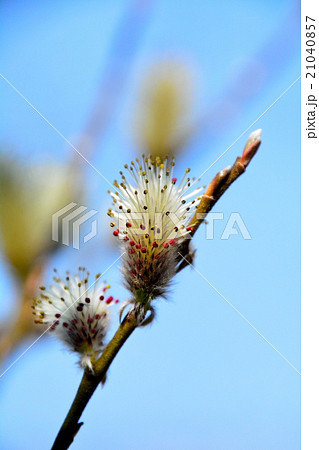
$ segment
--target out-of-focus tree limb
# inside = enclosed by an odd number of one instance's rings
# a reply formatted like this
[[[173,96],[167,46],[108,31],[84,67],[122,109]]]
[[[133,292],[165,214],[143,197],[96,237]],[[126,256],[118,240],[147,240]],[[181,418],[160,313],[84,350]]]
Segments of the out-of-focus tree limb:
[[[113,38],[106,65],[101,78],[101,82],[92,105],[91,111],[76,147],[83,154],[88,158],[97,149],[109,125],[111,120],[117,112],[118,105],[137,52],[141,38],[148,22],[153,2],[152,0],[133,0],[128,8],[125,12]]]
[[[4,360],[26,337],[32,336],[37,337],[42,332],[41,328],[35,326],[32,317],[31,308],[32,300],[40,285],[43,276],[44,262],[42,261],[41,263],[37,263],[30,272],[21,288],[21,298],[17,301],[18,307],[13,321],[4,321],[6,322],[1,324],[0,341],[0,365]]]

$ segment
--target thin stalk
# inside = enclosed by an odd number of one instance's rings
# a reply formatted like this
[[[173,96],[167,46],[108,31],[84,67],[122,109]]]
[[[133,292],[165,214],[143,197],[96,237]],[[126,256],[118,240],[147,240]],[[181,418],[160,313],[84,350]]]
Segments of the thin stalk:
[[[94,363],[94,375],[84,372],[80,385],[69,411],[52,446],[52,450],[64,450],[69,448],[73,441],[75,436],[83,424],[79,420],[85,408],[97,387],[105,378],[106,373],[115,357],[123,345],[138,325],[134,309],[131,310],[120,325],[114,336],[107,346],[99,359]]]

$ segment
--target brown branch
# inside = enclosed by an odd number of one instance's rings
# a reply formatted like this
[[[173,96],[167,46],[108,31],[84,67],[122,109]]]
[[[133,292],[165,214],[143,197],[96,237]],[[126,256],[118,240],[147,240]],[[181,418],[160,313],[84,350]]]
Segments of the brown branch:
[[[249,137],[241,156],[236,158],[236,160],[232,167],[228,167],[219,172],[213,179],[208,186],[197,208],[195,213],[188,224],[188,226],[191,230],[191,237],[193,237],[201,224],[217,202],[234,181],[242,175],[256,153],[261,143],[260,134],[261,136],[261,130],[255,130]],[[189,247],[191,240],[185,240],[179,253],[181,254],[180,263],[177,269],[177,273],[184,268],[192,261],[192,255],[190,254]]]
[[[146,311],[140,304],[135,304],[120,325],[114,336],[105,349],[101,356],[93,365],[94,371],[94,375],[85,372],[75,398],[53,445],[52,450],[65,450],[69,448],[83,423],[78,421],[97,387],[100,383],[104,381],[107,371],[119,351],[123,345],[136,328],[142,324],[145,317]],[[189,224],[192,229],[191,235],[193,236],[208,213],[223,194],[234,181],[243,173],[258,149],[261,142],[260,137],[260,131],[252,133],[248,140],[243,152],[242,156],[237,158],[233,166],[218,173],[209,185],[196,211]],[[189,245],[189,239],[180,254],[182,261],[177,271],[184,267],[183,264],[188,265]]]

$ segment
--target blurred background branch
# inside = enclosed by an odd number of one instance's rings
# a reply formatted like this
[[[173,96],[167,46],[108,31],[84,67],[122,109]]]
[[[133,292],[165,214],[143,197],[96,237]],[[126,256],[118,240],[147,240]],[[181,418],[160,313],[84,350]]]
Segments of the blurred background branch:
[[[17,315],[14,315],[13,320],[7,321],[1,324],[0,339],[0,366],[9,354],[23,341],[28,338],[36,338],[41,332],[37,326],[36,328],[34,322],[30,316],[30,311],[33,297],[35,296],[43,279],[43,270],[45,266],[44,261],[37,264],[33,267],[23,283],[19,287],[22,297],[16,300],[16,307]]]
[[[94,99],[91,110],[76,147],[79,151],[87,157],[90,157],[94,151],[98,149],[102,138],[107,131],[110,121],[116,114],[119,106],[125,85],[130,76],[131,72],[138,50],[141,41],[149,20],[153,5],[153,0],[132,0],[129,4],[123,15],[112,40],[99,86]],[[78,159],[77,154],[73,157]]]

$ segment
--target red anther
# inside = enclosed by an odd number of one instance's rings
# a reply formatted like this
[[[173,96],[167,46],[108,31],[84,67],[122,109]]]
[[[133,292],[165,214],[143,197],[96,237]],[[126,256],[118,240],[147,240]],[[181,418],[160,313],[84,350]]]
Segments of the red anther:
[[[157,228],[156,231],[159,235],[160,232],[160,228]]]
[[[145,230],[146,226],[145,228],[145,225],[141,224],[140,227],[140,229]]]
[[[61,316],[62,315],[58,313],[56,314],[55,315],[56,318],[60,318]]]
[[[113,301],[113,297],[111,296],[110,295],[106,301],[107,304],[109,304]]]
[[[127,236],[125,236],[124,239],[125,241],[129,241],[129,237]]]
[[[187,227],[186,230],[187,231],[191,231],[191,227]]]
[[[128,250],[129,254],[134,254],[135,252],[136,251],[132,248],[131,248]]]
[[[68,327],[68,323],[67,322],[63,322],[63,327],[67,328]]]
[[[178,179],[174,177],[173,179],[172,177],[172,183],[174,183],[175,184],[177,180]]]
[[[144,247],[142,247],[141,250],[142,253],[146,253],[147,249]]]
[[[92,323],[93,323],[94,319],[89,317],[87,321],[89,324]]]
[[[134,244],[136,243],[132,240],[128,243],[132,246],[136,245]]]
[[[164,242],[163,245],[164,248],[168,248],[169,246],[170,245],[166,242]]]
[[[119,303],[119,301],[117,298],[114,303],[117,303],[115,304]]]
[[[136,244],[135,247],[136,245],[136,249],[140,249],[141,248],[141,244]]]
[[[95,317],[96,320],[99,320],[101,316],[98,314],[96,314]]]
[[[178,231],[178,227],[176,225],[174,228],[175,233],[176,232]]]
[[[171,245],[174,245],[176,243],[176,239],[173,239],[169,241],[170,246]]]
[[[113,235],[116,236],[120,235],[119,234],[119,230],[115,230],[114,232],[113,230]]]
[[[126,226],[128,228],[132,227],[132,225],[129,221],[128,223],[127,221]]]
[[[161,256],[161,254],[158,254],[154,256],[154,259],[159,259]]]
[[[95,334],[97,331],[96,327],[95,329],[94,327],[91,331],[92,334]]]
[[[104,300],[104,296],[100,296],[99,299],[99,300],[103,301]]]
[[[153,242],[152,245],[155,249],[156,248],[158,247],[158,244],[155,242]]]

